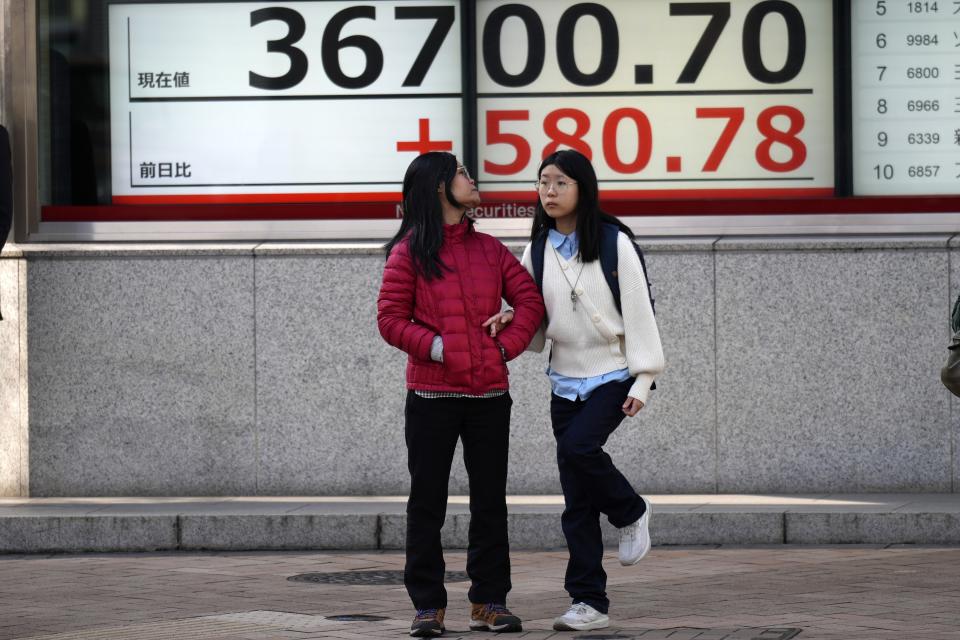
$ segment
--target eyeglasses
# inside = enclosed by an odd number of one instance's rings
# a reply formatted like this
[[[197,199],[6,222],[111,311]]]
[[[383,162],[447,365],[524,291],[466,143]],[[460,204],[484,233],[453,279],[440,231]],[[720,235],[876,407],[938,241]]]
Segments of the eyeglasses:
[[[573,180],[559,180],[555,182],[552,182],[541,180],[534,183],[535,189],[542,193],[546,193],[552,189],[559,193],[564,193],[572,185],[577,183]]]
[[[469,172],[468,171],[464,166],[458,166],[456,173],[464,177],[468,180],[472,179]]]

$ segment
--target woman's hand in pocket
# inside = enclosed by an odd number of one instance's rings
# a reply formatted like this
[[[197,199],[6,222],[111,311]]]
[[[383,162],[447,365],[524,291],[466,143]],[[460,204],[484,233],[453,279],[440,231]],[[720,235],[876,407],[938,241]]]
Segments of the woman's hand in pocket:
[[[489,332],[491,337],[496,337],[497,333],[503,330],[504,327],[512,321],[514,314],[512,310],[507,310],[496,314],[487,319],[481,326],[485,328],[489,327]]]

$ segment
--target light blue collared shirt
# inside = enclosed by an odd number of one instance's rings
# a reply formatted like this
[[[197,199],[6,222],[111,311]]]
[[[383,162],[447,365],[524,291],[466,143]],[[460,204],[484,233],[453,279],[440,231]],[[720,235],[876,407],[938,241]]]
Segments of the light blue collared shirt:
[[[573,256],[577,254],[579,250],[579,243],[576,231],[571,232],[568,236],[559,232],[555,229],[551,228],[548,233],[549,240],[558,253],[567,261],[571,260]]]
[[[578,399],[587,400],[594,390],[606,383],[623,381],[630,378],[629,370],[626,368],[587,378],[568,377],[558,373],[548,366],[546,372],[551,380],[552,393],[569,400],[574,401]],[[549,229],[548,236],[551,244],[561,256],[569,262],[579,251],[579,242],[575,231],[567,235],[562,234],[555,229]]]

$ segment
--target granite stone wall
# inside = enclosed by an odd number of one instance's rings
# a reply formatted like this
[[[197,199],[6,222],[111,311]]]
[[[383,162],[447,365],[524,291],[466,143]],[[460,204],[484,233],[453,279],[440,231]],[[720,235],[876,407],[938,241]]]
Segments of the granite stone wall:
[[[270,243],[218,245],[27,245],[0,261],[0,303],[6,320],[0,327],[0,495],[67,496],[154,495],[402,495],[408,490],[403,424],[405,355],[383,343],[375,326],[375,304],[384,258],[374,246]],[[960,431],[958,410],[938,379],[949,336],[948,313],[960,283],[960,247],[946,235],[897,237],[656,239],[645,243],[668,366],[648,407],[620,427],[607,449],[639,491],[658,493],[955,492],[960,468],[954,446]],[[545,354],[527,353],[510,365],[513,404],[509,489],[512,494],[559,493],[549,418]],[[458,459],[449,488],[452,493],[468,493],[467,475]]]

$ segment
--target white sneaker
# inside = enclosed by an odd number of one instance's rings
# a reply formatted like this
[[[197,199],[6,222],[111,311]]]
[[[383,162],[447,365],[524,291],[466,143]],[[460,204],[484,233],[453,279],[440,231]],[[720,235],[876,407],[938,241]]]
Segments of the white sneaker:
[[[651,514],[651,505],[647,500],[641,497],[646,507],[642,516],[635,522],[619,529],[619,561],[624,566],[636,565],[649,551],[651,547],[651,541],[649,533],[649,525]]]
[[[605,614],[601,613],[588,604],[582,603],[574,603],[565,614],[555,619],[553,625],[553,629],[558,631],[573,630],[581,631],[605,628],[609,626],[609,617]]]

